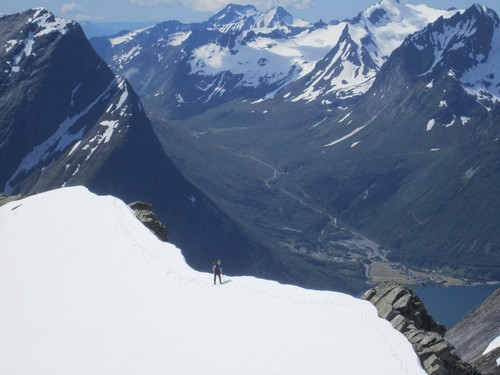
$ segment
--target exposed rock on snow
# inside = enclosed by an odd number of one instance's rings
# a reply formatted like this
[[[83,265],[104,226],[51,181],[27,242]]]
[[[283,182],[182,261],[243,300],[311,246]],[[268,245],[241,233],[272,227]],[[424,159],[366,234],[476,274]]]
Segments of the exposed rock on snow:
[[[156,235],[160,240],[164,242],[168,242],[168,230],[158,218],[152,209],[152,205],[148,203],[138,201],[129,204],[129,207],[133,209],[137,218],[142,223]]]
[[[479,371],[473,366],[464,362],[456,355],[452,353],[454,347],[444,339],[445,327],[437,323],[428,313],[420,298],[411,290],[394,282],[384,282],[375,288],[371,289],[364,294],[363,298],[369,301],[377,308],[379,316],[389,321],[393,327],[405,335],[418,355],[425,370],[431,375],[480,375]]]

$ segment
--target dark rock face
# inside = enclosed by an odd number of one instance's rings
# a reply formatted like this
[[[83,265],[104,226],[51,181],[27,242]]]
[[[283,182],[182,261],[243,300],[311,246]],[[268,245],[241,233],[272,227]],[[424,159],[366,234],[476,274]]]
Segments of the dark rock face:
[[[453,353],[453,346],[444,339],[445,327],[437,323],[428,313],[420,298],[411,290],[393,282],[385,282],[374,288],[369,290],[363,295],[363,299],[370,301],[377,309],[379,316],[389,321],[393,327],[405,335],[412,345],[427,373],[433,375],[459,375],[463,374],[480,375],[479,371],[473,366],[463,361]]]
[[[500,375],[500,367],[497,363],[497,359],[500,358],[500,348],[498,348],[482,356],[474,363],[478,368],[482,374],[487,375]]]
[[[168,231],[167,229],[156,216],[152,209],[152,205],[147,203],[138,201],[132,203],[128,206],[133,209],[138,219],[142,223],[156,235],[160,240],[164,242],[168,242]]]
[[[482,304],[471,311],[458,323],[449,330],[446,335],[446,339],[455,346],[457,354],[465,360],[474,364],[481,370],[483,374],[500,374],[500,366],[497,366],[496,361],[500,356],[500,347],[484,356],[483,355],[484,351],[493,340],[500,335],[500,287]]]

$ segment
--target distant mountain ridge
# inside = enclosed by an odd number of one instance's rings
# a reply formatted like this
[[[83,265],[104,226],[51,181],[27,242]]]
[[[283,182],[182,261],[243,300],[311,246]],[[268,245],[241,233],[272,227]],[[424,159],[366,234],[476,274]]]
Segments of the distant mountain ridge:
[[[44,8],[38,8],[0,18],[0,140],[0,190],[10,194],[28,195],[66,186],[83,185],[98,194],[112,194],[128,202],[140,200],[152,204],[154,210],[168,229],[170,241],[183,248],[184,255],[191,266],[201,270],[209,270],[214,258],[223,258],[231,273],[258,275],[286,282],[313,286],[319,288],[330,288],[334,285],[342,290],[353,291],[360,288],[347,283],[332,272],[316,272],[317,268],[298,256],[270,248],[260,240],[252,235],[183,176],[164,152],[141,102],[134,90],[126,79],[115,75],[91,47],[78,24],[56,17]]]
[[[92,43],[100,55],[104,57],[115,71],[126,76],[143,96],[155,101],[159,106],[166,105],[185,113],[196,112],[238,98],[250,98],[257,100],[274,97],[279,91],[291,84],[291,92],[280,91],[284,100],[312,102],[317,99],[327,104],[337,100],[349,100],[365,93],[371,85],[375,76],[392,51],[411,33],[419,30],[439,17],[453,15],[457,11],[440,11],[421,5],[402,4],[395,0],[384,0],[359,14],[355,19],[330,24],[314,25],[294,17],[280,7],[261,12],[252,6],[228,5],[205,22],[194,24],[177,24],[172,28],[172,22],[161,23],[151,28],[131,32],[118,38],[114,37],[94,38]]]
[[[171,22],[113,37],[93,39],[92,44],[117,72],[125,73],[139,90],[165,148],[187,176],[251,228],[277,246],[320,257],[336,264],[361,264],[369,269],[386,253],[392,259],[424,270],[449,269],[462,279],[497,280],[500,276],[499,233],[495,226],[500,208],[494,192],[498,186],[499,90],[499,24],[496,12],[476,4],[464,10],[442,10],[390,0],[382,0],[350,20],[293,27],[290,19],[260,29],[253,20],[274,11],[255,13],[254,7],[226,7],[208,22],[188,25]],[[350,230],[375,240],[379,247],[358,239]],[[175,134],[175,141],[161,134]]]

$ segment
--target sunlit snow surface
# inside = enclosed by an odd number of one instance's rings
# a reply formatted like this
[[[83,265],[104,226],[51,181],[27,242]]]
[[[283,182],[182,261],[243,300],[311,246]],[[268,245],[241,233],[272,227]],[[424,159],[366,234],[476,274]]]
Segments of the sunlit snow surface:
[[[172,245],[161,242],[139,222],[124,203],[112,197],[99,197],[80,187],[57,190],[10,203],[0,208],[0,374],[220,374],[222,365],[224,374],[267,374],[424,374],[408,341],[384,320],[378,318],[374,307],[369,303],[340,293],[313,291],[249,277],[226,277],[223,285],[213,286],[211,274],[196,272],[187,266],[179,250]],[[231,264],[224,264],[226,272],[231,272]]]

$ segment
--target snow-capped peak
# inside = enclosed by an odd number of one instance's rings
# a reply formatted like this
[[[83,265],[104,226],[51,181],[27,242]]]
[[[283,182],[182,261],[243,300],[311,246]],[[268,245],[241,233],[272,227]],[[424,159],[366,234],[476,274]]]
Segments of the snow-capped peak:
[[[372,53],[372,57],[379,67],[383,64],[395,48],[399,46],[407,36],[422,29],[432,22],[441,17],[449,18],[455,14],[458,10],[442,10],[431,8],[424,4],[416,5],[406,3],[402,3],[397,0],[383,0],[378,3],[368,8],[359,15],[356,24],[358,24],[368,31],[380,55],[376,53]]]
[[[38,30],[34,33],[34,37],[36,37],[52,33],[53,32],[58,32],[64,34],[68,31],[68,27],[75,24],[75,22],[64,19],[55,16],[43,7],[41,7],[32,9],[33,13],[32,17],[28,19],[28,23],[32,23],[37,25]]]
[[[226,277],[232,267],[223,263],[224,284],[214,286],[212,274],[197,272],[188,267],[179,249],[158,240],[122,201],[110,196],[99,197],[80,187],[55,190],[0,206],[0,289],[2,333],[0,340],[0,374],[70,374],[81,373],[103,375],[111,373],[127,374],[220,374],[221,367],[213,364],[216,359],[227,373],[244,375],[257,374],[322,374],[425,375],[409,342],[385,320],[378,317],[376,310],[370,303],[341,293],[308,290],[250,277]]]
[[[424,55],[429,57],[422,60],[417,75],[422,76],[442,72],[456,78],[463,86],[466,91],[485,104],[492,101],[500,101],[500,68],[498,64],[500,57],[499,49],[500,43],[500,21],[497,14],[493,10],[474,4],[466,10],[458,13],[448,19],[443,19],[430,24],[420,32],[416,33],[406,40],[404,44],[411,44],[420,51],[425,51]]]
[[[228,4],[213,16],[209,18],[208,23],[212,28],[217,29],[225,28],[231,24],[240,24],[244,23],[250,17],[258,13],[257,9],[251,5],[246,5]]]
[[[282,7],[278,6],[271,9],[265,12],[260,13],[254,17],[256,26],[258,28],[267,28],[271,29],[279,26],[302,27],[310,27],[311,25],[307,22],[301,19],[295,18]]]
[[[42,36],[54,33],[66,34],[71,26],[75,25],[74,21],[70,21],[56,17],[44,8],[34,8],[22,13],[20,13],[26,20],[17,34],[8,33],[5,37],[3,46],[7,58],[11,61],[7,61],[8,69],[4,69],[6,73],[9,73],[9,77],[13,74],[20,72],[22,70],[22,66],[29,56],[36,56],[35,52],[39,46],[38,42]]]
[[[268,31],[269,32],[277,28],[303,28],[310,27],[311,24],[301,19],[295,18],[282,7],[278,6],[265,11],[260,12],[253,6],[249,5],[245,6],[232,4],[229,4],[213,16],[207,22],[211,28],[216,29],[222,32],[250,30],[254,30],[260,33]]]
[[[364,94],[371,86],[380,68],[387,60],[390,55],[404,40],[410,34],[420,30],[440,17],[450,17],[456,12],[432,9],[424,5],[412,5],[393,0],[382,0],[359,14],[356,18],[333,25],[327,26],[330,31],[336,30],[336,34],[342,37],[335,37],[336,43],[331,51],[316,65],[313,75],[307,83],[304,91],[290,100],[295,101],[302,100],[311,101],[326,95],[336,99],[349,99]]]
[[[312,101],[324,96],[327,101],[349,99],[364,94],[371,86],[379,70],[394,50],[399,47],[407,36],[422,29],[440,17],[450,17],[458,11],[433,9],[425,5],[414,5],[393,0],[383,0],[360,13],[355,19],[329,24],[322,23],[317,27],[303,20],[294,17],[280,6],[264,11],[258,11],[254,6],[228,5],[207,21],[196,26],[217,32],[208,34],[206,39],[190,39],[185,31],[178,39],[181,53],[174,62],[188,65],[187,69],[183,69],[190,77],[184,80],[193,84],[179,88],[174,94],[177,106],[185,108],[195,103],[221,102],[243,90],[260,96],[256,99],[272,98],[284,87],[300,79],[304,79],[285,99],[295,101],[301,100]],[[122,56],[129,57],[137,56],[142,48],[146,51],[147,45],[131,45],[119,52]],[[130,58],[124,63],[117,63],[118,71],[134,72],[142,71],[141,67],[133,67]],[[152,59],[162,60],[158,50]],[[169,41],[172,35],[166,35],[162,38]],[[190,45],[183,48],[184,41]],[[150,79],[140,79],[146,83]]]

